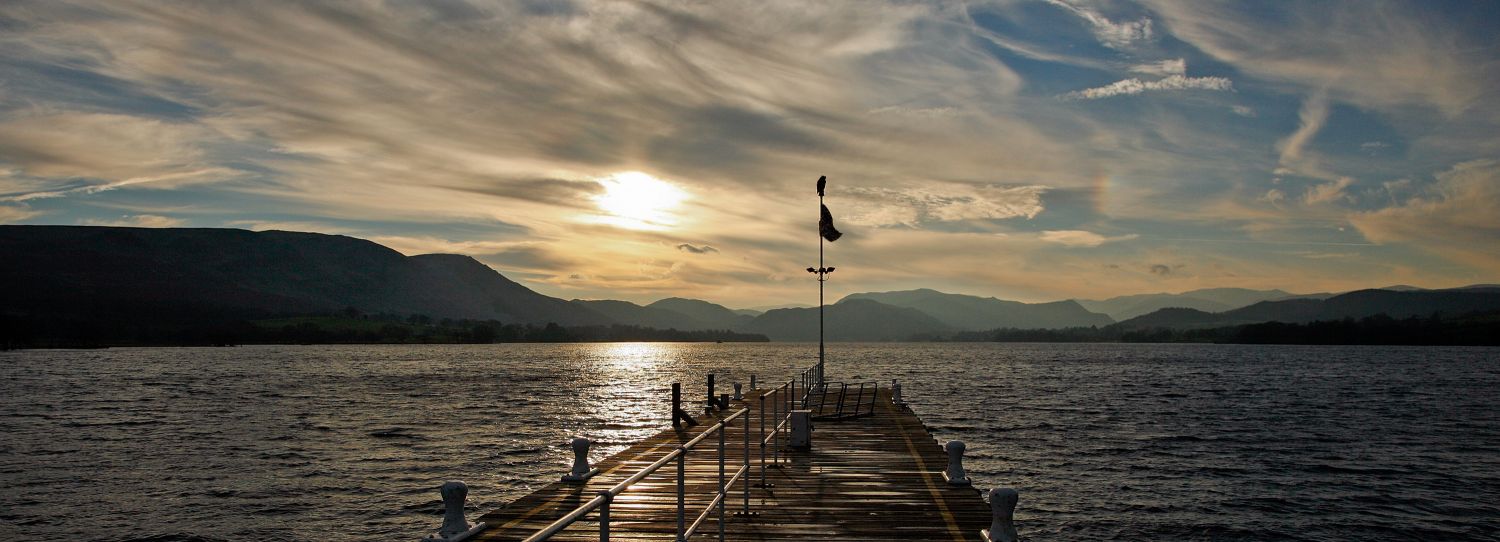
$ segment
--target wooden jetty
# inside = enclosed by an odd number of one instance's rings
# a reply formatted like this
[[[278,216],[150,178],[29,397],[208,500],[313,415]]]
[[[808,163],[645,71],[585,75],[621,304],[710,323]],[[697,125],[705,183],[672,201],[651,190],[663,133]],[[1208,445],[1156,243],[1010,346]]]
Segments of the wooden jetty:
[[[703,514],[700,527],[688,539],[869,541],[874,540],[984,540],[980,532],[991,525],[992,510],[976,488],[948,484],[944,474],[950,458],[911,409],[893,403],[890,389],[872,389],[872,403],[859,418],[814,422],[810,450],[790,449],[787,438],[787,410],[806,407],[782,396],[797,393],[794,380],[777,392],[752,389],[743,401],[730,401],[729,407],[695,415],[700,425],[667,430],[591,466],[601,471],[583,483],[556,482],[477,519],[487,526],[468,540],[496,541],[525,540],[551,527],[555,530],[540,537],[552,540],[673,540]],[[581,513],[580,508],[599,501],[606,494],[607,529],[601,532],[598,506]],[[686,444],[692,447],[683,457],[667,457]],[[572,513],[566,529],[553,524]]]

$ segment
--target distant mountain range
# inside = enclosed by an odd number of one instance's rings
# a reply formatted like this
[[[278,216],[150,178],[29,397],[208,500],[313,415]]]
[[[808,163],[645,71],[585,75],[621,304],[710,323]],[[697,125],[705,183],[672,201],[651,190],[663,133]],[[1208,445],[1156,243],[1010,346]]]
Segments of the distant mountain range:
[[[1296,298],[1261,302],[1228,311],[1210,312],[1189,308],[1167,308],[1115,324],[1125,329],[1167,328],[1172,329],[1197,329],[1252,324],[1267,322],[1300,323],[1361,318],[1381,314],[1395,318],[1426,317],[1436,314],[1451,317],[1475,312],[1500,310],[1500,287],[1480,285],[1461,288],[1441,290],[1410,289],[1406,290],[1368,289],[1336,295],[1324,299]]]
[[[156,229],[67,226],[0,226],[0,317],[84,325],[140,325],[227,320],[250,320],[347,311],[514,323],[578,326],[618,324],[685,331],[718,330],[763,334],[778,341],[812,341],[818,337],[817,307],[733,309],[701,300],[670,297],[645,305],[615,300],[561,300],[532,291],[468,256],[445,254],[406,256],[370,241],[343,236],[279,231],[254,232],[230,229]],[[1295,323],[1386,314],[1397,318],[1500,309],[1500,285],[1479,285],[1442,291],[1400,287],[1335,294],[1296,295],[1285,291],[1224,288],[1043,303],[1026,303],[922,289],[851,294],[825,308],[825,335],[833,341],[891,341],[1006,328],[1031,329],[1107,327],[1193,329],[1275,321]]]
[[[932,316],[945,325],[955,330],[974,331],[1001,328],[1050,328],[1103,326],[1115,322],[1108,316],[1089,311],[1074,300],[1032,304],[966,295],[944,293],[929,289],[851,294],[840,300],[838,304],[863,299],[900,307],[912,308]]]
[[[1195,290],[1176,294],[1162,293],[1119,296],[1103,300],[1075,300],[1087,310],[1106,314],[1116,321],[1126,320],[1167,308],[1188,308],[1208,312],[1223,312],[1263,301],[1304,297],[1327,297],[1333,294],[1314,294],[1299,296],[1278,289],[1268,290],[1257,290],[1238,288],[1214,288]]]

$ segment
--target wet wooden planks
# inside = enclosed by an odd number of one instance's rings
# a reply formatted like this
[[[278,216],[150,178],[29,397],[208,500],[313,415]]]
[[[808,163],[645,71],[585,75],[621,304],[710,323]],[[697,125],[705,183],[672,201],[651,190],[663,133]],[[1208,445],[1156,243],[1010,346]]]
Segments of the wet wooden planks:
[[[990,511],[977,489],[947,486],[942,474],[947,462],[945,453],[914,413],[891,404],[888,390],[881,390],[874,416],[854,420],[814,422],[813,450],[804,453],[781,448],[781,463],[773,463],[771,448],[767,448],[764,477],[771,487],[761,487],[760,419],[756,400],[735,404],[729,412],[750,406],[749,515],[740,515],[745,506],[743,482],[735,484],[727,501],[724,529],[728,540],[944,540],[982,540],[978,532],[990,523]],[[699,418],[704,424],[683,432],[665,431],[596,464],[603,472],[583,485],[554,483],[478,519],[490,525],[476,540],[521,540],[676,448],[717,421]],[[622,492],[611,505],[611,540],[672,540],[677,530],[676,462]],[[708,506],[718,486],[717,437],[712,435],[690,453],[686,471],[688,525]],[[732,476],[743,462],[746,424],[736,420],[726,433],[727,476]],[[592,513],[552,540],[598,540],[597,514]],[[694,540],[717,539],[719,524],[714,511],[695,535]]]

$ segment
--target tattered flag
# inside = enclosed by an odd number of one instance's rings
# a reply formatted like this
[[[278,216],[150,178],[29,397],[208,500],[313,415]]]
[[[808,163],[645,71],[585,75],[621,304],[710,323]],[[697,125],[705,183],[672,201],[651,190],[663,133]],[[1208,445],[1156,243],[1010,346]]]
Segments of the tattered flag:
[[[821,197],[825,196],[826,176],[820,176],[817,182],[817,194]]]
[[[837,241],[842,235],[834,226],[831,214],[826,205],[820,205],[820,211],[819,227],[820,235],[829,242]]]

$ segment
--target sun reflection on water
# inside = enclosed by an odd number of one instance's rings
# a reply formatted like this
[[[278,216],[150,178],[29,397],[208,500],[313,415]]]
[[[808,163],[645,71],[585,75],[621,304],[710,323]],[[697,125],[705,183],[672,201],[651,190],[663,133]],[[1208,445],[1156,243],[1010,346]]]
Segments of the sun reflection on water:
[[[602,457],[618,452],[630,444],[650,436],[666,423],[669,414],[663,402],[681,367],[681,359],[684,355],[684,346],[674,343],[643,343],[605,343],[579,346],[585,350],[579,377],[589,383],[580,405],[588,414],[580,418],[587,421],[587,427],[580,427],[598,446],[590,455]]]
[[[607,343],[596,345],[590,357],[600,364],[617,369],[648,370],[655,369],[663,358],[672,357],[676,354],[668,343]]]

